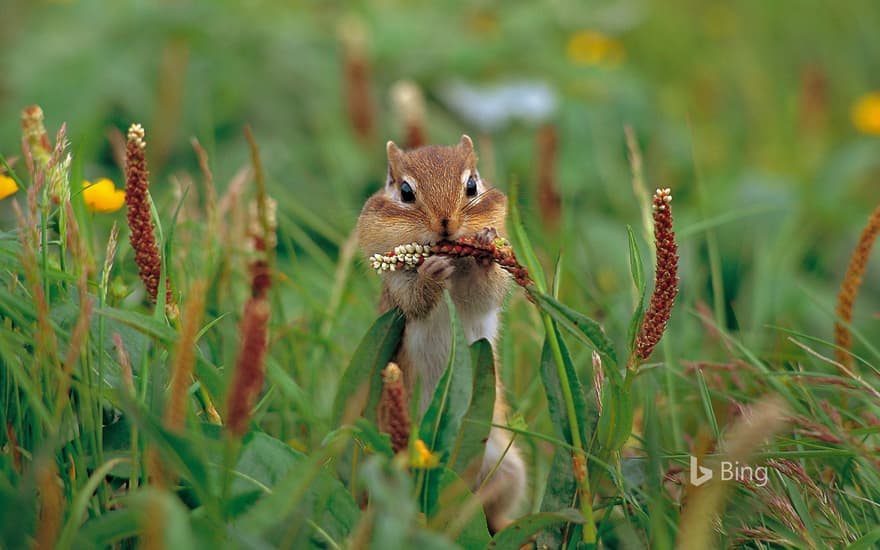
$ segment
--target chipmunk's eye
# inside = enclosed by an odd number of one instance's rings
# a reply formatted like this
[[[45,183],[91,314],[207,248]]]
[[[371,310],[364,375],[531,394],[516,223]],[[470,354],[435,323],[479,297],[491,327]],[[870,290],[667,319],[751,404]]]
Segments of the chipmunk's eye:
[[[415,196],[414,192],[412,188],[408,182],[404,181],[401,186],[401,198],[403,202],[410,203],[415,201]]]
[[[475,178],[472,174],[468,179],[466,183],[466,196],[475,196],[477,193],[477,183]]]

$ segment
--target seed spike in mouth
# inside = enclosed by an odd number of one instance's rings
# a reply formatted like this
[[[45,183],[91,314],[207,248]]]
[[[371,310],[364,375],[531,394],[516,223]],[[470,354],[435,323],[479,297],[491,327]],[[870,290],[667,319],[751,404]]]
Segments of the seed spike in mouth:
[[[396,246],[392,251],[386,254],[374,254],[369,258],[370,266],[380,274],[387,271],[408,270],[413,270],[423,263],[426,258],[432,255],[442,255],[458,257],[473,257],[478,260],[490,259],[512,274],[518,285],[525,287],[530,286],[532,281],[526,268],[517,261],[511,245],[506,239],[498,237],[488,244],[467,237],[452,241],[443,240],[436,243],[419,243],[415,242]]]

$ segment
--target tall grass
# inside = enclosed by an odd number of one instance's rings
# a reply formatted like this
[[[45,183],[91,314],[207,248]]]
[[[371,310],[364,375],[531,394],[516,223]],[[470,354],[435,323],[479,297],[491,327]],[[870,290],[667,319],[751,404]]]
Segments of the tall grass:
[[[676,293],[678,266],[667,189],[638,213],[658,239],[644,242],[622,224],[620,261],[629,263],[633,306],[622,323],[611,317],[598,321],[568,304],[584,291],[564,272],[573,250],[561,253],[524,222],[516,185],[511,190],[511,240],[528,273],[510,301],[500,353],[515,412],[508,428],[529,457],[531,483],[521,518],[491,537],[470,481],[492,419],[494,359],[486,341],[468,345],[454,314],[451,361],[423,418],[389,402],[382,374],[402,335],[403,319],[397,314],[351,316],[346,310],[371,311],[377,280],[356,259],[352,241],[303,211],[274,210],[257,140],[248,130],[252,169],[234,176],[224,195],[216,196],[209,154],[196,145],[203,186],[188,185],[177,203],[156,203],[148,190],[142,133],[129,137],[129,222],[119,235],[86,207],[63,127],[53,143],[35,117],[24,141],[23,164],[1,161],[22,191],[13,198],[17,221],[4,229],[0,243],[0,363],[0,404],[4,426],[0,439],[0,541],[7,547],[160,547],[409,548],[515,548],[530,541],[547,548],[735,546],[809,548],[834,547],[868,548],[880,541],[879,353],[857,324],[843,318],[861,345],[850,369],[829,358],[835,346],[794,326],[769,328],[801,352],[784,360],[756,351],[690,295],[686,273],[671,323],[695,319],[707,356],[681,348],[695,340],[674,330],[661,341]],[[768,484],[716,482],[697,489],[688,482],[689,454],[709,465],[726,458],[770,469]],[[392,439],[378,428],[390,415],[409,426]],[[643,264],[645,244],[656,250],[656,259]],[[559,255],[552,272],[542,266],[549,255]],[[148,232],[156,245],[138,251]],[[135,179],[145,184],[134,204]],[[328,304],[326,316],[308,316]]]

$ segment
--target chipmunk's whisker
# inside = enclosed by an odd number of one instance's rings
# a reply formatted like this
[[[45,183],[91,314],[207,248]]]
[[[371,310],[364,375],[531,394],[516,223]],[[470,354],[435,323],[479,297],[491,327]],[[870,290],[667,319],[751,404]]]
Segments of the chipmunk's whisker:
[[[495,187],[487,187],[483,192],[476,195],[469,200],[462,208],[462,213],[468,213],[468,211],[472,209],[479,204],[479,202],[484,196],[484,195]]]

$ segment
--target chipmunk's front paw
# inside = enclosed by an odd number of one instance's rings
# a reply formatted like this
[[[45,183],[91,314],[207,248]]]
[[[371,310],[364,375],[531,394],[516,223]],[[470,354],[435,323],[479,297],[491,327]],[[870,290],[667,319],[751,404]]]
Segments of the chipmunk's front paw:
[[[430,278],[439,282],[447,279],[453,274],[455,267],[451,257],[447,256],[434,255],[427,257],[423,263],[418,267],[418,273],[422,276]]]
[[[485,227],[476,234],[474,238],[477,243],[484,245],[488,245],[493,243],[498,236],[496,229],[493,227]]]
[[[493,243],[498,236],[496,229],[493,227],[485,227],[474,236],[474,240],[480,245],[487,246]],[[493,265],[493,259],[490,257],[482,257],[477,260],[477,264],[483,267],[489,267]]]

